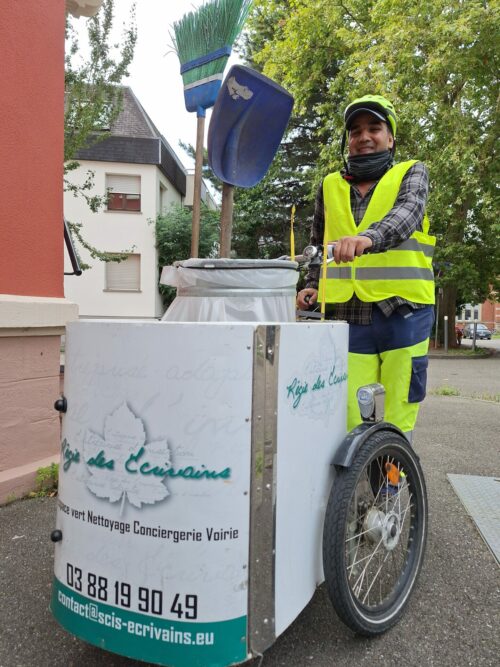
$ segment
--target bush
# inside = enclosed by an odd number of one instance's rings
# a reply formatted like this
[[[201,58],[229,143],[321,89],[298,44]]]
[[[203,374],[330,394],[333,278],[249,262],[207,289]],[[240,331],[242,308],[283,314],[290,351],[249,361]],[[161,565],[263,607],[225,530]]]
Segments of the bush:
[[[35,491],[29,495],[33,497],[48,496],[52,496],[57,493],[58,485],[58,477],[59,465],[53,462],[50,466],[39,468],[36,473],[35,482]]]
[[[165,214],[158,216],[155,222],[156,245],[158,252],[159,276],[163,267],[190,257],[191,245],[192,211],[178,204],[172,204],[170,208]],[[217,257],[219,245],[219,212],[210,210],[202,204],[200,226],[199,257]],[[164,285],[160,285],[160,292],[162,296],[164,305],[168,306],[175,297],[175,289]]]

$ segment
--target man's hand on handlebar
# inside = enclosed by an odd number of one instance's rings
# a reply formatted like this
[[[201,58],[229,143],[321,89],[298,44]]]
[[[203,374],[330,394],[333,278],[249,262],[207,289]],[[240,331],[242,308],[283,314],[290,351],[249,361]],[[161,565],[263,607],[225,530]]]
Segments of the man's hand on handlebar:
[[[297,293],[297,305],[299,309],[303,310],[307,310],[308,308],[316,303],[318,296],[318,290],[311,288],[306,288]]]
[[[360,256],[373,245],[371,239],[366,236],[357,236],[349,236],[343,237],[332,243],[334,244],[333,255],[334,261],[338,264],[342,262],[352,262],[355,256]]]
[[[358,236],[346,236],[327,244],[333,251],[333,258],[328,260],[328,262],[334,261],[338,264],[344,262],[352,262],[355,256],[360,256],[373,245],[371,239],[366,236],[356,235]],[[305,288],[298,293],[296,301],[297,307],[301,310],[307,310],[317,302],[318,296],[318,290],[313,288]],[[304,256],[307,256],[311,262],[322,264],[322,246],[308,246],[304,251]],[[307,253],[308,250],[314,250],[314,254]]]

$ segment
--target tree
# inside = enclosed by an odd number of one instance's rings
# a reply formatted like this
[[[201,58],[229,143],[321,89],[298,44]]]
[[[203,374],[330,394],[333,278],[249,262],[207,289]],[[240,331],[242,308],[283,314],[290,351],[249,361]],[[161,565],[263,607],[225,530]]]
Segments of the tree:
[[[134,6],[131,11],[131,25],[124,30],[120,44],[112,44],[114,0],[105,0],[100,11],[86,22],[89,45],[89,56],[83,59],[73,17],[68,16],[66,22],[65,93],[64,189],[85,199],[91,211],[96,211],[106,203],[106,195],[98,196],[89,194],[93,187],[93,172],[88,170],[85,182],[79,185],[71,182],[71,172],[78,168],[79,164],[75,157],[80,149],[105,138],[109,129],[121,110],[122,91],[120,85],[132,61],[137,37],[135,23]],[[102,252],[87,243],[82,234],[82,222],[67,221],[72,233],[87,250],[94,259],[119,261],[125,256]],[[88,268],[88,264],[81,267]]]
[[[395,103],[399,118],[397,155],[400,160],[412,158],[423,160],[429,168],[431,181],[429,209],[432,230],[438,240],[435,258],[437,282],[444,292],[440,316],[449,315],[449,340],[454,340],[454,322],[456,306],[465,301],[482,302],[491,288],[498,289],[500,246],[499,224],[497,220],[499,105],[499,4],[483,0],[299,0],[256,0],[256,12],[271,19],[266,25],[266,40],[253,39],[260,49],[253,55],[266,74],[282,82],[295,95],[297,111],[313,110],[317,114],[321,147],[315,181],[328,172],[341,166],[338,144],[342,130],[342,110],[349,100],[367,93],[384,93]]]
[[[189,257],[191,249],[192,216],[190,209],[178,204],[172,204],[169,210],[164,214],[157,217],[155,224],[156,245],[158,252],[159,273],[165,265],[170,265],[180,257]],[[218,253],[219,230],[219,212],[210,210],[202,203],[200,222],[200,257],[216,257]],[[165,307],[169,305],[175,296],[175,288],[159,284],[159,285]]]
[[[236,188],[232,248],[238,257],[273,258],[290,253],[290,231],[292,205],[296,207],[294,224],[295,236],[295,252],[299,253],[308,242],[310,222],[312,218],[312,208],[308,197],[310,186],[307,173],[300,171],[299,165],[292,166],[286,147],[294,142],[284,140],[269,170],[263,180],[253,188]]]

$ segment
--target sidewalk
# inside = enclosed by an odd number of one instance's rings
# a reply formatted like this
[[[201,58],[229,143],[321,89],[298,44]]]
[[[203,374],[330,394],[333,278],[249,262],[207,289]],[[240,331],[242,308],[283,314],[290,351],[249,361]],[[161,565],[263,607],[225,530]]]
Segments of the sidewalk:
[[[500,357],[470,363],[466,360],[430,359],[429,387],[431,391],[446,383],[460,390],[460,396],[429,395],[423,406],[415,435],[415,446],[421,457],[426,476],[430,506],[427,554],[419,583],[401,624],[376,640],[357,639],[337,620],[322,586],[299,617],[265,654],[261,667],[353,667],[390,667],[463,666],[492,667],[497,665],[500,646],[498,630],[500,614],[498,565],[447,480],[447,473],[500,477],[498,438],[500,419],[500,403],[470,398],[474,393],[500,394]],[[16,502],[0,509],[0,667],[138,667],[145,664],[113,655],[86,644],[68,634],[57,625],[48,610],[51,586],[53,545],[48,538],[55,522],[56,498]],[[259,667],[257,658],[248,667]]]

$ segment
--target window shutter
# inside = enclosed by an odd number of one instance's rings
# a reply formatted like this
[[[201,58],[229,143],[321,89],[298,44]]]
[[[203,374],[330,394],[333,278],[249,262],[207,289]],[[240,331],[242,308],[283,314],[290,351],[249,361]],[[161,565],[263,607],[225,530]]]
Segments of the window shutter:
[[[138,195],[140,194],[141,181],[140,176],[120,175],[106,174],[106,188],[111,189],[112,192],[117,193],[133,194]]]
[[[140,290],[140,254],[132,254],[120,262],[107,262],[105,266],[106,276],[106,290],[121,291],[129,290],[136,291]]]

